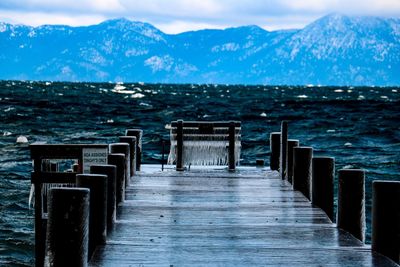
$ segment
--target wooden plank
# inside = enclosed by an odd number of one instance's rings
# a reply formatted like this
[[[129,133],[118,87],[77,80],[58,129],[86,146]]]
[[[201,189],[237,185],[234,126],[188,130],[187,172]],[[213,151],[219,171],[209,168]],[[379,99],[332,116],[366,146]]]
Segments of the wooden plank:
[[[214,128],[215,127],[229,127],[230,123],[230,121],[183,121],[183,126],[186,127],[199,127],[199,125],[203,125],[212,124]],[[241,127],[241,122],[239,121],[233,121],[235,125],[235,127]],[[177,125],[177,121],[172,121],[171,123],[171,127],[176,127]]]
[[[132,184],[127,190],[127,200],[118,206],[118,218],[113,230],[109,235],[106,245],[98,247],[90,263],[92,267],[105,266],[295,266],[398,266],[383,256],[371,252],[369,247],[365,246],[351,235],[338,229],[320,209],[313,207],[301,193],[292,190],[290,184],[281,180],[278,173],[263,169],[242,169],[235,173],[228,173],[223,170],[197,170],[180,173],[169,171],[162,173],[157,170],[148,171],[144,165],[145,170],[132,180]]]

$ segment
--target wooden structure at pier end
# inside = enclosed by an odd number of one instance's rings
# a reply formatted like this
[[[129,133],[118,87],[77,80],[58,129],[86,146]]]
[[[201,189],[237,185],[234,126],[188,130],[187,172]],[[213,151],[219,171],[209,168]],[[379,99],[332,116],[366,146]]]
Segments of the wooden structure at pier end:
[[[314,157],[313,148],[304,146],[300,140],[289,139],[290,123],[283,122],[282,131],[270,134],[271,167],[264,167],[262,159],[257,161],[257,166],[239,166],[241,144],[241,122],[189,122],[177,121],[170,124],[171,140],[170,164],[151,165],[140,162],[142,130],[132,128],[128,138],[116,135],[116,143],[110,144],[49,145],[43,144],[31,144],[31,155],[34,162],[32,181],[35,187],[35,214],[36,266],[92,266],[300,266],[399,266],[400,182],[386,181],[373,181],[372,247],[364,244],[365,228],[365,172],[361,170],[339,170],[337,224],[334,217],[334,195],[335,160],[330,157]],[[64,168],[65,159],[72,159],[70,168]],[[208,160],[213,164],[198,165]],[[207,153],[217,153],[207,158]]]

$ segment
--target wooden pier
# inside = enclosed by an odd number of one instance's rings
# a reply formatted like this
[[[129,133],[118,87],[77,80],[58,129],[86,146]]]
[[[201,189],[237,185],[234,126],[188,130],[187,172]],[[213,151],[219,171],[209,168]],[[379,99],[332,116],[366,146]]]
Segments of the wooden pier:
[[[117,219],[113,230],[108,236],[106,244],[98,246],[89,264],[93,267],[102,266],[358,266],[398,266],[395,262],[375,252],[348,233],[337,228],[323,211],[311,205],[302,193],[293,190],[291,184],[281,178],[278,172],[266,168],[246,167],[237,167],[236,172],[228,172],[226,167],[215,168],[211,167],[196,168],[192,166],[190,171],[180,172],[166,168],[162,173],[160,165],[143,165],[141,171],[131,178],[131,182],[126,191],[126,200],[117,207]]]

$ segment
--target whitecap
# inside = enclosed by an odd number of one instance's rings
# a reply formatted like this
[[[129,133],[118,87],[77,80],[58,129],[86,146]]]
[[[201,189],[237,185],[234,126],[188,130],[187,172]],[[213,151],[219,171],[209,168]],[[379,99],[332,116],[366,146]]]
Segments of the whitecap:
[[[126,89],[125,85],[124,87],[122,83],[118,83],[114,86],[114,90],[116,91],[120,91]]]
[[[140,102],[139,105],[142,106],[150,107],[151,105],[147,103],[143,102]]]
[[[105,122],[110,124],[114,123],[114,120],[113,119],[109,119]]]
[[[21,136],[23,135],[19,136],[18,136],[16,140],[16,143],[28,143],[28,140],[26,136]]]
[[[355,167],[352,165],[346,165],[342,168],[345,169],[352,169]]]
[[[359,95],[358,100],[364,100],[365,98],[363,95]]]
[[[337,89],[333,91],[337,93],[342,93],[344,91],[341,89]]]
[[[351,147],[352,145],[352,143],[348,142],[343,145],[346,147]]]
[[[132,94],[131,97],[132,98],[142,98],[146,95],[139,93],[134,93],[136,94]]]
[[[388,99],[388,97],[386,96],[380,96],[381,99]]]
[[[3,132],[3,136],[8,136],[12,135],[12,133],[8,131],[4,131],[6,132]]]
[[[325,132],[330,133],[334,133],[337,131],[334,129],[329,129]]]
[[[264,112],[263,112],[259,115],[262,117],[267,117],[267,114]]]
[[[396,93],[397,92],[399,91],[395,89],[392,89],[391,91]]]
[[[300,98],[304,98],[302,99],[307,98],[309,97],[306,95],[299,95],[296,97]]]

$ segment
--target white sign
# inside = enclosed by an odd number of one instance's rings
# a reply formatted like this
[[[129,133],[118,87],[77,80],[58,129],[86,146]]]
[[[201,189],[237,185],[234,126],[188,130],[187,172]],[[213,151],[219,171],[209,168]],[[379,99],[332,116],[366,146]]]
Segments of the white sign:
[[[90,167],[91,165],[102,164],[107,164],[108,149],[106,148],[83,148],[82,152],[83,154],[83,173],[90,173]]]

